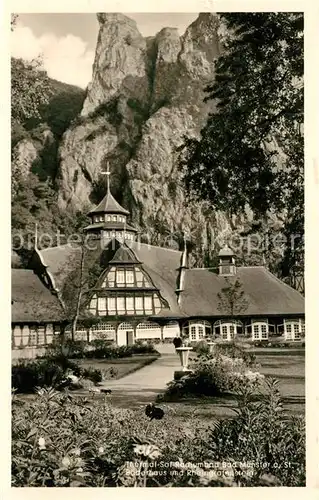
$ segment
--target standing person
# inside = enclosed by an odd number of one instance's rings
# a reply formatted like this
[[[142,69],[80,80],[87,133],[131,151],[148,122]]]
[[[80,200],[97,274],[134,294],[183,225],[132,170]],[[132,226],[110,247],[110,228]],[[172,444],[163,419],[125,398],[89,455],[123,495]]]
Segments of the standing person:
[[[182,346],[182,339],[179,337],[175,337],[173,340],[173,342],[175,349]]]

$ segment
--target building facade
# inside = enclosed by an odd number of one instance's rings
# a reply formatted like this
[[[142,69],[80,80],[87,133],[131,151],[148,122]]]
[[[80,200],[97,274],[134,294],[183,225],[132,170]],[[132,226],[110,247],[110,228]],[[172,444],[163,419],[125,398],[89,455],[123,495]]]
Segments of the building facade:
[[[300,293],[284,283],[262,266],[248,267],[237,267],[234,253],[227,247],[220,250],[218,269],[189,268],[186,241],[182,251],[159,247],[140,242],[135,228],[128,222],[129,212],[118,203],[112,195],[108,184],[107,194],[100,204],[89,213],[91,224],[84,229],[87,237],[85,250],[77,245],[65,245],[41,250],[35,249],[30,262],[30,267],[59,304],[69,322],[56,325],[56,330],[66,325],[66,334],[71,336],[70,322],[78,305],[80,312],[77,324],[76,339],[90,342],[94,339],[103,338],[120,345],[128,345],[140,340],[149,340],[155,342],[171,342],[175,336],[182,336],[194,343],[208,337],[227,342],[237,338],[255,341],[265,341],[273,338],[299,342],[305,334],[304,298]],[[237,282],[245,296],[245,308],[227,307],[227,300],[221,301],[222,296],[227,299],[227,289]],[[85,283],[80,290],[81,302],[76,302],[79,295],[79,282]],[[53,326],[53,319],[46,323]],[[42,332],[36,338],[41,340]],[[90,317],[93,321],[88,325]]]
[[[43,283],[39,277],[31,270],[21,269],[12,269],[11,319],[12,325],[12,359],[25,358],[33,358],[37,355],[44,353],[47,346],[51,345],[60,338],[61,331],[67,323],[63,309],[56,295],[51,291],[47,282]]]

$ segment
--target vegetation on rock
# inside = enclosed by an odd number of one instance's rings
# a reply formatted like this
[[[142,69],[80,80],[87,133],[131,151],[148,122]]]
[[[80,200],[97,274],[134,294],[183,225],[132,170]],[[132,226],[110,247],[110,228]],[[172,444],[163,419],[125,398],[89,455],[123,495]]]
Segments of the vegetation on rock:
[[[206,100],[217,102],[217,111],[211,114],[201,133],[201,139],[186,139],[181,156],[186,186],[197,198],[207,200],[214,209],[220,209],[229,214],[241,214],[248,204],[261,231],[267,222],[271,213],[282,214],[284,226],[282,232],[287,239],[286,251],[281,264],[281,274],[286,276],[297,257],[296,246],[301,245],[304,231],[303,210],[303,78],[303,13],[228,13],[220,15],[225,27],[223,54],[216,60],[214,81],[206,88]],[[299,238],[291,244],[292,235]]]

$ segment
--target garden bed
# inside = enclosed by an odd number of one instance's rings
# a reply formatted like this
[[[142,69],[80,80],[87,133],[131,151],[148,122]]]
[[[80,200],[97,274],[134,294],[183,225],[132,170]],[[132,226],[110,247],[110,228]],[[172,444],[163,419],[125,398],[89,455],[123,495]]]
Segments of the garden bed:
[[[136,371],[150,364],[159,358],[159,354],[153,355],[138,354],[132,356],[128,358],[104,359],[88,359],[78,360],[78,364],[82,367],[86,368],[91,367],[101,370],[102,374],[110,370],[113,366],[115,374],[114,379],[120,379],[127,375]]]

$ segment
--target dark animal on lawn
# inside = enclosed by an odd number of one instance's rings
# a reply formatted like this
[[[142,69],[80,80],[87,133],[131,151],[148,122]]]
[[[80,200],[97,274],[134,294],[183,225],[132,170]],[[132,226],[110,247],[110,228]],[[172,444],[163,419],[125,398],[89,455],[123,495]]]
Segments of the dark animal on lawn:
[[[161,408],[157,407],[152,403],[146,406],[145,411],[146,416],[147,416],[151,419],[149,420],[155,419],[160,420],[162,419],[164,415],[164,411]]]

